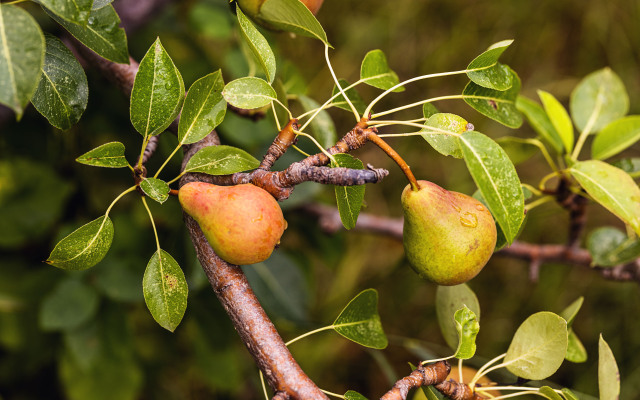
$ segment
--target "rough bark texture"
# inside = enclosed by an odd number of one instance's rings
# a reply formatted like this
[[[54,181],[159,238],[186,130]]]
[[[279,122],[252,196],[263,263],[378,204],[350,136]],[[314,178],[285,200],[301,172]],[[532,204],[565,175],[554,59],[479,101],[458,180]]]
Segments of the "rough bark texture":
[[[422,386],[434,385],[444,381],[449,374],[451,367],[447,361],[439,361],[437,363],[425,366],[421,365],[417,368],[409,375],[401,379],[394,384],[393,388],[381,397],[380,400],[406,400],[408,394],[411,389],[418,388]]]

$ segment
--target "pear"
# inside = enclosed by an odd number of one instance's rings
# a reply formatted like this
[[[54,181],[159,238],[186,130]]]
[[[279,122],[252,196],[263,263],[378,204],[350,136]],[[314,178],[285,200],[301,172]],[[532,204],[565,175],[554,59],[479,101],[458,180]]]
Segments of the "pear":
[[[437,284],[449,286],[463,283],[478,275],[493,253],[497,237],[496,226],[491,214],[484,205],[475,199],[464,194],[446,190],[431,182],[420,180],[418,184],[419,190],[413,190],[409,184],[402,193],[401,200],[404,212],[403,243],[406,255],[411,266],[421,277]]]
[[[276,200],[265,190],[250,184],[245,184],[233,186],[219,186],[202,182],[190,182],[181,187],[179,191],[179,200],[185,212],[195,219],[198,223],[209,243],[219,257],[232,264],[241,265],[253,264],[267,260],[278,243],[287,225],[280,207]]]

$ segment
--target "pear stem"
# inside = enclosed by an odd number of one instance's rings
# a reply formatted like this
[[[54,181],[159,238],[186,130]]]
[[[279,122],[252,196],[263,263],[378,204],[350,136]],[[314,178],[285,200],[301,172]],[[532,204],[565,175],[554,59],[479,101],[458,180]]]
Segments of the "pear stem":
[[[373,132],[369,132],[367,135],[367,139],[375,144],[382,150],[391,158],[392,158],[401,169],[407,178],[411,186],[413,191],[418,191],[419,189],[418,183],[409,166],[406,162],[395,150],[376,134]]]

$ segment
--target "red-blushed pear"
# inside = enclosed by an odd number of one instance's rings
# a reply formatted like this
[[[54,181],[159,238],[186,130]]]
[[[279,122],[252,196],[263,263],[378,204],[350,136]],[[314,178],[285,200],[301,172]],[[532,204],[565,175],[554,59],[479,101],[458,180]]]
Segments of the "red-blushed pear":
[[[497,237],[496,226],[491,214],[483,204],[468,195],[446,190],[431,182],[420,180],[418,184],[418,190],[412,190],[410,184],[405,188],[401,197],[404,214],[403,243],[406,255],[411,266],[421,277],[437,284],[449,286],[464,283],[477,275],[485,265],[493,253]]]
[[[276,200],[266,191],[256,186],[249,184],[245,184],[233,186],[219,186],[202,182],[191,182],[181,187],[179,191],[179,200],[185,212],[197,221],[206,238],[218,256],[229,263],[239,265],[253,264],[267,260],[278,243],[287,225],[280,207]]]

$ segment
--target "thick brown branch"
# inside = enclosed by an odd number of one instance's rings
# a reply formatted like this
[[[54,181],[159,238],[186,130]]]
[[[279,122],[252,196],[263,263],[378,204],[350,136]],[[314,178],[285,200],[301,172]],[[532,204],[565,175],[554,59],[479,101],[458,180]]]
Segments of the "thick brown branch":
[[[295,144],[297,137],[295,132],[298,128],[298,122],[296,119],[292,119],[278,134],[266,153],[259,167],[261,169],[269,171],[273,165],[287,150],[291,145]]]
[[[417,368],[409,375],[401,379],[394,384],[393,388],[381,397],[380,400],[406,400],[408,393],[411,389],[418,388],[422,386],[435,385],[445,381],[446,378],[449,374],[451,367],[447,361],[439,361],[439,362],[425,366],[421,365]]]
[[[435,388],[448,398],[452,400],[482,400],[486,398],[476,393],[466,384],[462,384],[450,379],[434,385]]]

